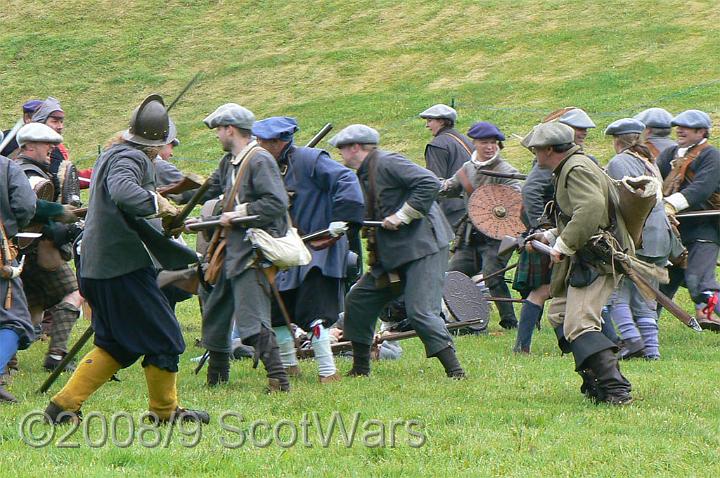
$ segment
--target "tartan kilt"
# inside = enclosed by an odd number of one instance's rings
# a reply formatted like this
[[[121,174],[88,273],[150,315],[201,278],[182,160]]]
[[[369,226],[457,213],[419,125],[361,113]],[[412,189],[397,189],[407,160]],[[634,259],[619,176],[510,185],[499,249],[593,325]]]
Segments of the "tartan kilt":
[[[47,309],[61,302],[64,297],[78,289],[78,281],[75,273],[68,263],[66,263],[56,270],[50,271],[40,268],[37,262],[37,254],[27,254],[21,278],[29,307],[40,306]]]
[[[524,298],[533,290],[545,284],[549,284],[551,280],[552,268],[550,256],[536,252],[530,253],[523,249],[520,253],[513,283],[513,288],[521,294]]]

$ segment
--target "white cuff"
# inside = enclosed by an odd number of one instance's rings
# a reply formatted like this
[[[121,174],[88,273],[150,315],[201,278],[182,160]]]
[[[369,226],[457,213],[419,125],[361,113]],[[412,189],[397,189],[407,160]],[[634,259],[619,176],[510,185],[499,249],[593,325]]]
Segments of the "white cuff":
[[[395,213],[398,218],[405,224],[409,224],[412,220],[422,218],[423,214],[418,211],[411,206],[406,202],[405,202],[401,208]]]
[[[575,254],[575,251],[574,251],[567,246],[564,242],[561,237],[558,237],[553,248],[555,250],[561,254],[567,256],[571,256]]]
[[[159,213],[158,194],[155,192],[149,191],[152,196],[154,204],[154,213],[153,213],[148,216],[152,216],[155,215]]]
[[[670,195],[663,199],[670,204],[675,208],[677,212],[679,212],[688,208],[689,204],[687,200],[683,194],[679,192]]]
[[[543,233],[544,238],[546,239],[551,247],[554,246],[555,243],[557,239],[557,228],[553,228],[545,231]]]
[[[249,215],[247,213],[248,203],[243,203],[239,204],[234,207],[234,211],[239,213],[240,216],[245,216]]]

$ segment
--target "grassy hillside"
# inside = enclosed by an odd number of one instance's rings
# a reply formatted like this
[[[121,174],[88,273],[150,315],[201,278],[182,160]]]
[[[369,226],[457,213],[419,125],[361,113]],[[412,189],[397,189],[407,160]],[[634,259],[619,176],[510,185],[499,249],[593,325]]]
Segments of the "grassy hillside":
[[[6,0],[0,10],[0,124],[10,127],[17,119],[21,103],[31,97],[57,96],[67,112],[66,142],[80,164],[91,165],[98,145],[126,125],[132,110],[147,93],[160,92],[170,101],[198,70],[205,76],[172,111],[183,144],[176,151],[181,168],[207,174],[221,154],[214,135],[200,121],[220,104],[231,101],[250,107],[258,116],[292,115],[300,119],[302,143],[327,121],[339,127],[361,121],[380,129],[384,147],[401,151],[420,163],[429,135],[416,114],[433,103],[456,101],[461,131],[477,120],[495,121],[505,133],[524,134],[548,112],[568,104],[585,108],[600,127],[588,136],[588,149],[606,161],[611,151],[601,129],[613,120],[655,105],[674,111],[699,107],[720,121],[717,98],[720,93],[720,9],[714,1],[606,2],[564,1],[321,1],[56,1]],[[83,444],[77,449],[52,447],[34,450],[19,439],[19,416],[44,408],[48,398],[33,394],[46,375],[40,368],[46,344],[36,344],[21,355],[22,371],[10,388],[24,403],[0,408],[0,463],[8,476],[109,475],[138,476],[318,475],[373,476],[710,476],[718,473],[720,402],[715,364],[720,360],[720,336],[711,333],[695,334],[664,314],[661,323],[661,362],[632,361],[622,367],[634,385],[635,405],[620,409],[591,405],[578,394],[579,381],[569,357],[560,357],[548,326],[538,335],[530,358],[509,353],[515,336],[498,328],[495,314],[489,337],[460,337],[457,348],[471,378],[460,383],[446,381],[438,363],[424,360],[418,341],[407,341],[402,361],[375,363],[373,377],[319,387],[314,362],[302,363],[305,376],[294,382],[294,394],[264,397],[262,375],[246,362],[234,364],[229,387],[208,391],[189,359],[202,351],[191,346],[200,329],[196,302],[188,301],[178,308],[189,350],[181,358],[180,395],[184,405],[206,407],[214,416],[197,447],[185,447],[177,434],[166,448],[104,446],[90,449],[79,430],[69,441]],[[325,425],[335,410],[351,421],[353,413],[388,424],[396,419],[422,421],[427,442],[420,448],[409,447],[401,430],[396,448],[347,447],[337,439],[324,449],[313,428],[308,446],[226,449],[219,440],[230,435],[220,428],[218,417],[227,410],[245,414],[245,432],[250,421],[287,419],[297,424],[305,413],[318,412]],[[84,406],[85,413],[127,411],[136,419],[147,407],[143,372],[136,366],[120,373],[121,383],[109,383]],[[511,139],[505,156],[526,171],[530,156]],[[91,438],[99,435],[97,422],[91,426]],[[690,308],[684,291],[680,293],[683,305]],[[349,363],[338,361],[343,372]]]
[[[493,1],[304,1],[68,1],[58,2],[10,1],[0,14],[2,21],[0,61],[7,66],[0,73],[2,88],[0,119],[11,126],[22,101],[31,97],[58,96],[68,113],[67,141],[76,157],[89,163],[99,144],[115,131],[125,128],[132,108],[148,93],[159,92],[171,99],[197,71],[205,72],[204,80],[187,95],[173,113],[184,143],[177,156],[196,159],[213,159],[218,155],[214,136],[201,123],[202,118],[222,102],[234,101],[251,108],[258,116],[297,115],[303,129],[300,139],[308,138],[327,120],[339,126],[364,121],[381,129],[384,144],[420,160],[428,135],[416,114],[432,103],[456,101],[460,115],[461,130],[478,120],[496,121],[506,133],[524,134],[549,111],[569,104],[585,108],[601,127],[588,137],[589,147],[601,157],[609,156],[608,144],[600,129],[613,120],[657,104],[675,112],[692,106],[715,113],[720,87],[720,64],[715,60],[720,46],[719,8],[716,3],[667,0],[661,2]],[[506,155],[522,167],[528,161],[527,155],[512,142]],[[213,165],[188,162],[182,166],[206,171]]]

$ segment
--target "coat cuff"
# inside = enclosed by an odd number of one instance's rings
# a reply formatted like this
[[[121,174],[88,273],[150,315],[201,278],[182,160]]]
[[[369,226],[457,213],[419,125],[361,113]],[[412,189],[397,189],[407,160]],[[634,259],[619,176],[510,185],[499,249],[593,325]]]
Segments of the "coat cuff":
[[[406,202],[405,202],[401,208],[395,213],[398,218],[405,224],[409,224],[412,220],[422,218],[423,214],[418,211],[411,206]]]
[[[558,237],[553,248],[555,250],[561,254],[567,256],[571,256],[575,254],[575,251],[574,251],[565,244],[562,238],[563,237]]]
[[[234,207],[234,211],[239,213],[241,217],[242,216],[247,216],[248,214],[248,203],[240,203],[242,204],[238,204]]]
[[[557,240],[558,236],[558,230],[557,228],[553,228],[543,232],[544,239],[545,238],[548,242],[548,244],[552,247],[554,246]]]
[[[683,194],[678,192],[664,198],[665,201],[669,203],[675,208],[677,212],[679,212],[688,208],[689,204],[687,200]]]
[[[159,213],[158,194],[155,192],[149,191],[152,196],[152,198],[154,206],[154,212],[148,215],[147,217],[156,215]]]

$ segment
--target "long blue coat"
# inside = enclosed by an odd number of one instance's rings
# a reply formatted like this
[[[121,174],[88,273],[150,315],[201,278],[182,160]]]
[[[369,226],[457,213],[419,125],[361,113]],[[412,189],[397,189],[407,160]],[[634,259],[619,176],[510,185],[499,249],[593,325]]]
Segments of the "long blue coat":
[[[294,224],[303,235],[327,228],[331,221],[362,222],[364,212],[364,199],[357,177],[353,171],[333,160],[327,152],[319,149],[291,146],[286,153],[287,163],[287,170],[284,176],[285,187],[292,198],[290,212]],[[311,268],[318,267],[324,276],[335,278],[345,278],[346,259],[348,250],[348,239],[344,236],[331,247],[317,251],[311,250],[312,260],[309,265],[291,268],[278,274],[276,279],[279,290],[283,291],[298,288]]]

